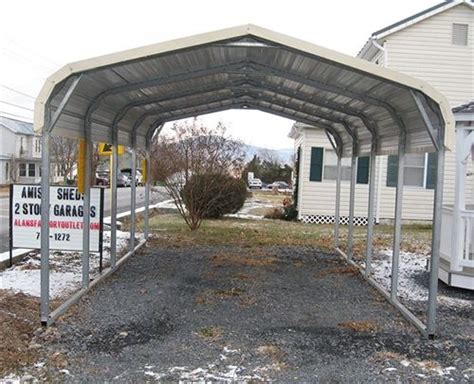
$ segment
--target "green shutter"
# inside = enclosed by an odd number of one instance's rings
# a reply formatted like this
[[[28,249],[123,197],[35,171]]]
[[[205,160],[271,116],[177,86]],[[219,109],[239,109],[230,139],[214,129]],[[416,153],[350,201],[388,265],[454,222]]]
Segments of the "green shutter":
[[[437,166],[437,153],[429,153],[428,156],[427,169],[426,188],[429,189],[434,189],[436,184]]]
[[[393,155],[389,155],[391,156],[388,156],[387,169],[387,179],[386,186],[389,187],[396,187],[397,183],[398,173],[398,156]]]
[[[310,174],[310,181],[322,181],[323,158],[323,148],[316,147],[312,147],[311,150]]]
[[[369,169],[370,159],[367,155],[363,157],[359,157],[358,159],[357,170],[357,183],[360,184],[368,184],[369,180]]]

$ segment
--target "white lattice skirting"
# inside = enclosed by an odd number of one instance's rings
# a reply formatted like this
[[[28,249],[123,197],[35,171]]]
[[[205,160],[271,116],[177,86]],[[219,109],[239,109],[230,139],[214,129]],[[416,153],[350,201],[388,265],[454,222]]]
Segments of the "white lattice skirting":
[[[302,215],[299,219],[301,222],[309,224],[331,224],[335,223],[335,217],[332,215]],[[366,226],[368,223],[368,217],[354,217],[354,225],[359,226]],[[349,216],[340,216],[340,225],[349,225]]]

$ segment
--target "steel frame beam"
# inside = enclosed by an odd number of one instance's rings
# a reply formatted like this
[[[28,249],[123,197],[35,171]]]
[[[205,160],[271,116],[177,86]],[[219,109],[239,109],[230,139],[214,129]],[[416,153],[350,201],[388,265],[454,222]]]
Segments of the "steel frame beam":
[[[355,92],[330,84],[306,78],[301,76],[276,69],[264,64],[251,62],[249,67],[254,68],[264,68],[266,72],[256,73],[264,76],[271,75],[301,83],[323,91],[332,93],[336,95],[341,95],[350,98],[385,109],[389,114],[398,127],[404,127],[404,122],[398,115],[395,108],[389,103],[364,94]]]
[[[400,135],[398,153],[398,164],[397,179],[395,203],[394,229],[393,248],[392,263],[391,286],[391,290],[390,292],[392,300],[396,300],[398,291],[399,270],[400,248],[401,244],[402,222],[403,187],[404,183],[405,154],[406,136],[404,132]]]
[[[49,245],[49,214],[50,198],[49,191],[50,169],[50,134],[49,125],[51,117],[51,112],[49,102],[45,107],[46,112],[45,115],[44,127],[42,134],[42,139],[41,188],[42,192],[41,197],[41,220],[42,224],[41,229],[41,273],[40,277],[41,287],[40,286],[41,294],[40,313],[42,325],[47,325],[49,317],[49,252],[50,254]]]
[[[112,128],[112,161],[110,165],[109,175],[110,181],[109,183],[111,188],[111,241],[110,264],[112,269],[116,268],[117,258],[117,191],[118,161],[118,132]]]
[[[340,103],[330,102],[315,96],[311,96],[311,101],[297,96],[297,94],[288,90],[283,87],[275,87],[255,80],[248,77],[244,79],[232,80],[208,87],[202,87],[192,91],[183,91],[164,97],[154,98],[142,100],[125,105],[117,114],[113,122],[112,126],[116,129],[120,119],[123,118],[130,109],[137,107],[154,104],[179,98],[184,98],[196,95],[201,95],[222,89],[231,89],[236,87],[238,91],[247,92],[271,91],[298,100],[315,107],[320,107],[333,110],[351,117],[359,118],[373,137],[377,137],[375,123],[365,114],[360,112],[353,108],[348,107]],[[246,88],[238,89],[239,85],[250,85],[246,91]],[[163,113],[172,112],[172,110],[166,111],[163,107],[159,106]],[[340,122],[343,118],[336,118],[334,122]],[[330,116],[326,113],[322,112],[326,116]],[[134,129],[137,129],[135,124]]]
[[[417,93],[410,89],[410,93],[421,115],[426,128],[428,133],[429,134],[434,147],[435,147],[436,151],[440,151],[440,143],[439,136],[437,132],[433,126],[431,121],[423,105],[422,101],[420,97]]]
[[[131,191],[130,214],[130,231],[129,248],[131,252],[135,246],[136,222],[136,179],[137,157],[136,130],[133,130],[132,135],[131,160]]]
[[[355,200],[355,191],[357,179],[357,154],[356,149],[353,145],[353,153],[351,159],[351,179],[350,183],[349,206],[349,218],[348,229],[347,252],[348,258],[351,259],[353,258],[353,242],[354,222]]]
[[[91,195],[90,195],[92,175],[92,152],[91,129],[91,123],[86,121],[84,125],[85,153],[84,187],[83,228],[83,239],[82,262],[82,286],[84,289],[88,288],[90,280],[89,271],[90,249],[90,201]]]
[[[369,164],[369,183],[368,187],[369,191],[368,198],[368,217],[367,236],[366,241],[367,245],[366,252],[366,258],[365,273],[367,277],[371,275],[371,267],[373,247],[373,239],[375,216],[375,192],[376,170],[377,146],[376,140],[374,140],[372,144],[370,157]]]
[[[49,124],[49,131],[51,132],[59,119],[59,118],[64,110],[73,93],[80,81],[83,75],[81,74],[74,78],[66,93],[57,108],[53,115]]]
[[[337,163],[336,186],[336,199],[335,214],[334,237],[335,248],[339,248],[339,237],[340,215],[340,204],[341,188],[342,160],[342,156],[338,154],[337,159]]]

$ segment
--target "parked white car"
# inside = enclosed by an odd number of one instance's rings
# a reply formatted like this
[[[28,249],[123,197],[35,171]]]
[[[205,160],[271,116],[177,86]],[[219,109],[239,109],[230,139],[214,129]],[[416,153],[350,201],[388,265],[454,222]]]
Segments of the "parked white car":
[[[261,180],[257,178],[253,178],[248,181],[248,184],[249,188],[257,188],[261,189],[262,187],[262,182]]]

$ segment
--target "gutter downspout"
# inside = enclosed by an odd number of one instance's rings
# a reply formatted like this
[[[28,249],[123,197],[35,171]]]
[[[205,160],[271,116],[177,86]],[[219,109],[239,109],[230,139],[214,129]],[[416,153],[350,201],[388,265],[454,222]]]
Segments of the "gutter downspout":
[[[378,178],[377,182],[376,203],[375,221],[378,225],[380,222],[380,212],[381,200],[382,178],[382,159],[378,156]],[[385,40],[382,46],[373,38],[369,39],[373,45],[379,50],[383,53],[383,67],[387,67],[388,57],[388,53]]]

